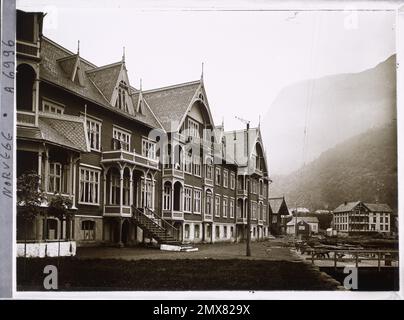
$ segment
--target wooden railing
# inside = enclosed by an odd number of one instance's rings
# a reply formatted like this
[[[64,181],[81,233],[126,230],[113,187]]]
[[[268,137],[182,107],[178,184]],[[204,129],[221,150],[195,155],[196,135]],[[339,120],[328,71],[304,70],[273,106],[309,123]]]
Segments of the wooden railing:
[[[338,262],[355,262],[355,267],[362,267],[358,264],[363,261],[377,261],[377,267],[380,272],[381,268],[381,262],[384,261],[384,267],[392,267],[392,261],[399,261],[399,250],[369,250],[347,249],[338,249],[316,248],[307,247],[299,250],[304,254],[305,252],[311,256],[306,258],[306,260],[310,260],[313,265],[317,261],[332,261],[335,269],[337,268]],[[349,255],[351,257],[346,257]]]

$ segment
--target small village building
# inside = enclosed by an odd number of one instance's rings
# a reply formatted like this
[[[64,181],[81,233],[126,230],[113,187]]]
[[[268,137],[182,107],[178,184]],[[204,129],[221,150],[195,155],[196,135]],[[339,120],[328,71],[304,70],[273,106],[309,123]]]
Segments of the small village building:
[[[286,230],[286,223],[290,216],[288,207],[284,197],[273,197],[269,199],[270,212],[271,226],[271,232],[275,235],[280,234],[284,234]]]
[[[299,233],[299,228],[303,225],[307,225],[309,228],[309,233],[310,235],[314,234],[318,234],[319,228],[319,221],[317,217],[307,216],[299,216],[297,217],[293,217],[287,224],[286,229],[286,233],[289,235],[294,235]]]

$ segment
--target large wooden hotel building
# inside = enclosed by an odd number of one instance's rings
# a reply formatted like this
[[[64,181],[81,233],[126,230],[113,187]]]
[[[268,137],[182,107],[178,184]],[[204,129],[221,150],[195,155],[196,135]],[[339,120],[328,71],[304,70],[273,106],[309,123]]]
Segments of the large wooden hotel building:
[[[128,245],[152,240],[159,243],[237,241],[245,239],[248,209],[251,214],[251,239],[264,239],[270,235],[271,228],[279,223],[279,218],[271,213],[268,201],[270,179],[260,129],[254,128],[228,132],[213,122],[203,79],[151,90],[133,87],[129,81],[124,56],[120,61],[103,66],[97,66],[42,35],[43,13],[17,12],[17,25],[17,176],[34,171],[40,178],[40,184],[47,197],[41,206],[41,214],[35,216],[28,224],[18,216],[25,203],[17,204],[17,240],[36,242],[73,240],[79,245],[111,244]],[[48,204],[58,194],[71,200],[70,215],[63,217],[53,216],[47,209]]]

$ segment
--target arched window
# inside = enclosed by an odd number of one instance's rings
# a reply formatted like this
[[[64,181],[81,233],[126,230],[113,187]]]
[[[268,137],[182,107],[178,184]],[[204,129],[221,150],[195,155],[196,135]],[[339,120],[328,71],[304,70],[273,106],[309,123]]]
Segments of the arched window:
[[[121,81],[118,88],[118,96],[116,102],[116,107],[124,111],[128,111],[128,88],[127,84],[123,81]]]
[[[189,239],[190,237],[190,226],[187,224],[185,224],[184,227],[184,237],[185,239]]]
[[[194,231],[194,237],[195,239],[199,239],[200,237],[200,226],[198,223],[196,226],[195,224]]]

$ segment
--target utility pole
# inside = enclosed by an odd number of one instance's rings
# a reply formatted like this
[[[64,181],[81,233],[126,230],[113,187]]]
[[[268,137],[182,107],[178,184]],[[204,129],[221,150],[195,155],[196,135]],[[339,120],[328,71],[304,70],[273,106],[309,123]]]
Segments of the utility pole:
[[[249,166],[250,162],[249,145],[249,135],[250,121],[237,117],[235,118],[246,124],[247,148],[247,178],[248,176],[247,185],[247,204],[246,208],[247,214],[247,229],[246,250],[246,256],[251,256],[251,221],[250,200],[250,185],[251,181],[249,177]]]

